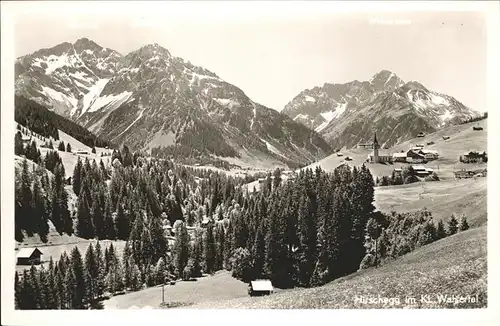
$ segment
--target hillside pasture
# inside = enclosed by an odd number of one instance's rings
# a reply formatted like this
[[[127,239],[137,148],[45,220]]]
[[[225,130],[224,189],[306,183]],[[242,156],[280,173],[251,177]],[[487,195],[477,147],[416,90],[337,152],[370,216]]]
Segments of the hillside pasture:
[[[471,179],[462,179],[431,182],[424,182],[395,186],[375,187],[375,205],[378,210],[388,213],[392,211],[401,212],[407,212],[425,208],[429,209],[436,220],[443,219],[448,219],[454,212],[459,218],[462,214],[466,214],[468,221],[471,226],[479,226],[485,224],[487,220],[487,178],[478,178],[477,180]]]
[[[195,281],[179,281],[174,285],[165,285],[164,290],[165,302],[168,304],[179,304],[186,306],[206,301],[212,301],[225,300],[244,297],[248,296],[247,289],[247,284],[232,277],[228,271],[221,271],[210,276],[206,276],[199,278]],[[105,309],[127,309],[133,307],[143,308],[146,307],[159,308],[162,298],[162,291],[161,286],[157,286],[139,291],[113,297],[103,302]]]
[[[263,297],[247,297],[230,300],[210,301],[201,302],[187,308],[232,309],[343,309],[360,308],[364,309],[377,308],[483,308],[487,306],[487,227],[483,226],[465,231],[422,247],[393,261],[379,267],[359,271],[317,288],[290,290]],[[479,302],[439,302],[438,295],[471,297]],[[415,302],[405,302],[406,297],[416,298]],[[362,299],[375,298],[374,302],[370,303]],[[429,300],[421,300],[422,295],[427,295]]]
[[[412,147],[418,144],[423,144],[425,149],[437,150],[439,153],[439,160],[427,162],[426,166],[434,169],[442,180],[454,178],[453,171],[464,169],[479,169],[486,168],[487,164],[467,164],[459,162],[459,156],[471,151],[476,151],[480,152],[487,151],[487,119],[481,121],[459,125],[453,125],[420,138],[415,138],[401,143],[389,149],[383,150],[391,154],[408,150]],[[352,166],[359,166],[366,162],[368,156],[372,150],[368,149],[357,148],[355,149],[345,149],[341,150],[342,156],[339,156],[335,153],[319,161],[312,164],[307,167],[313,169],[319,166],[325,171],[330,172],[334,170],[339,164],[346,163]],[[403,163],[383,164],[366,163],[372,174],[379,177],[390,175],[395,168],[399,168],[408,164]],[[473,126],[480,126],[484,129],[480,131],[474,131]],[[352,161],[345,161],[346,156],[352,157]],[[445,140],[442,138],[446,136],[451,138]],[[435,142],[431,145],[425,144]],[[384,140],[378,140],[382,143]]]

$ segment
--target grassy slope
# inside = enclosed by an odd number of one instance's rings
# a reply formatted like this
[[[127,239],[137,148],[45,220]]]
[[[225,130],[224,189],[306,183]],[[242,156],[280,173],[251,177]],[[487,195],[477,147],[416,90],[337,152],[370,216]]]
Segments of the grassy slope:
[[[487,259],[486,226],[469,230],[420,248],[409,254],[378,268],[363,270],[332,282],[321,287],[308,289],[297,289],[274,294],[270,296],[254,298],[248,297],[233,300],[206,302],[195,305],[192,308],[276,308],[280,309],[339,308],[477,308],[487,306]],[[419,301],[422,295],[430,295],[431,300],[436,301],[437,294],[479,296],[479,304],[448,304],[435,302],[429,303]],[[380,303],[374,304],[365,304],[355,301],[356,296],[372,297],[399,298],[400,304],[395,301],[393,305]],[[413,304],[405,303],[404,298],[408,296],[415,297],[417,302]]]
[[[225,271],[219,272],[212,276],[208,276],[200,278],[196,281],[178,282],[174,285],[168,285],[164,287],[165,302],[170,303],[174,303],[181,302],[185,305],[199,303],[204,301],[225,300],[243,297],[247,296],[247,284],[231,277],[230,273]],[[158,308],[162,297],[162,291],[161,287],[155,287],[122,295],[116,296],[104,302],[105,309],[126,309],[132,307],[149,307]]]
[[[459,156],[465,153],[473,150],[478,151],[487,151],[487,119],[477,122],[460,125],[451,126],[421,138],[417,138],[401,143],[386,151],[393,153],[408,149],[417,144],[424,144],[433,141],[435,145],[425,146],[425,148],[436,150],[440,153],[440,158],[434,162],[429,162],[426,166],[433,168],[443,180],[453,178],[453,173],[454,169],[487,167],[485,164],[461,164],[458,160]],[[367,149],[351,149],[342,151],[343,156],[339,157],[335,153],[307,167],[314,168],[319,165],[326,171],[332,171],[340,164],[344,163],[346,155],[354,159],[347,164],[358,166],[364,163],[371,150]],[[405,164],[396,163],[394,164],[367,164],[373,175],[378,176],[389,175],[394,168],[399,168]],[[472,127],[478,125],[484,127],[484,131],[473,131]],[[442,136],[451,136],[447,141],[443,140]]]
[[[478,178],[477,180],[471,179],[448,180],[437,182],[424,182],[397,186],[377,187],[375,190],[375,205],[378,210],[385,212],[389,212],[393,210],[399,212],[406,212],[421,209],[425,207],[431,211],[435,219],[448,219],[453,212],[459,216],[464,213],[467,217],[468,221],[471,226],[479,226],[487,222],[487,178]]]

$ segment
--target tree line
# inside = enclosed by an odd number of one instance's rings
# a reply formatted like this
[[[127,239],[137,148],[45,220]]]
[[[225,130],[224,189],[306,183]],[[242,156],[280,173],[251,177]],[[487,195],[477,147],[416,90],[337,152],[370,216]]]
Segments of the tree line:
[[[361,268],[366,268],[375,266],[388,260],[392,260],[408,253],[420,247],[455,234],[460,231],[464,231],[470,228],[465,214],[462,215],[459,221],[454,213],[445,223],[441,220],[435,222],[430,211],[424,209],[415,212],[386,214],[378,212],[368,220],[365,231],[366,237],[365,246],[366,250],[366,254],[361,263]]]
[[[15,121],[38,134],[47,138],[51,137],[56,140],[59,140],[59,135],[58,130],[62,131],[90,147],[101,147],[112,146],[112,144],[106,140],[99,138],[85,128],[49,110],[38,103],[21,96],[15,96]]]

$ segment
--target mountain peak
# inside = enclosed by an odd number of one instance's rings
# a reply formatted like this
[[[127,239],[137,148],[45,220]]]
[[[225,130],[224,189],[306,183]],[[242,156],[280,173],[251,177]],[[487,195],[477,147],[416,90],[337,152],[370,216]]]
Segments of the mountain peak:
[[[384,91],[392,91],[397,88],[398,88],[404,84],[403,80],[396,75],[392,72],[388,70],[382,70],[374,75],[369,82],[374,88],[377,92]]]
[[[75,49],[78,53],[84,50],[94,50],[99,51],[103,49],[102,47],[93,41],[87,38],[83,37],[75,41],[73,45]]]
[[[419,90],[428,91],[428,90],[425,86],[420,83],[416,81],[410,81],[403,86],[406,88],[412,90],[414,89]]]

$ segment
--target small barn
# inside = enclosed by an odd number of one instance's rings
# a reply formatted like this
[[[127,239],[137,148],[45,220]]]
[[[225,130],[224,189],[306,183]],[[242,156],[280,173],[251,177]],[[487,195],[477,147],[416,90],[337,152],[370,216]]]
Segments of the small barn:
[[[417,133],[417,137],[422,138],[420,137],[425,137],[425,133],[421,132],[418,134]]]
[[[255,296],[268,295],[272,294],[274,290],[272,284],[270,280],[254,280],[256,281],[251,281],[248,287],[248,292],[250,296]]]
[[[36,248],[24,248],[20,249],[16,255],[17,263],[17,265],[25,265],[40,264],[41,262],[42,253],[39,249],[35,247]]]
[[[483,127],[478,126],[474,126],[473,129],[475,131],[479,131],[483,130]]]

